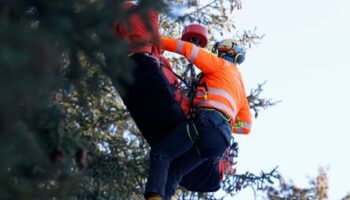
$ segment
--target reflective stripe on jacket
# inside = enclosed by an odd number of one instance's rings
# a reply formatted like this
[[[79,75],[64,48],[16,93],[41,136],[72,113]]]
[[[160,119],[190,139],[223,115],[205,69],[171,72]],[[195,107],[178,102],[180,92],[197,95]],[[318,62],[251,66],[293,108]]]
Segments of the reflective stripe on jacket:
[[[251,124],[251,115],[247,98],[246,97],[245,90],[241,75],[236,66],[236,65],[221,58],[205,49],[198,47],[191,43],[165,37],[161,39],[161,48],[165,50],[181,54],[185,57],[203,72],[204,77],[200,79],[199,85],[197,89],[194,105],[201,107],[214,108],[223,112],[231,118],[232,131],[235,133],[247,134],[250,132]],[[201,87],[204,83],[207,87]]]

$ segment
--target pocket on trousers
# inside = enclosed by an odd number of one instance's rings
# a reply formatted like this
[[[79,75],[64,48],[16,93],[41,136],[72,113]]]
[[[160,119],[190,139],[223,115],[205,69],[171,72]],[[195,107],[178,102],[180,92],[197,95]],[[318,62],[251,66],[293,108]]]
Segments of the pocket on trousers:
[[[209,113],[208,119],[209,123],[211,123],[215,129],[219,130],[219,131],[223,137],[224,137],[227,144],[228,145],[230,145],[231,138],[232,136],[230,127],[228,123],[223,117],[221,114],[216,111],[213,111]]]
[[[207,113],[208,122],[213,126],[211,127],[215,128],[219,129],[220,126],[227,124],[226,120],[224,119],[218,111],[209,111],[205,112]]]

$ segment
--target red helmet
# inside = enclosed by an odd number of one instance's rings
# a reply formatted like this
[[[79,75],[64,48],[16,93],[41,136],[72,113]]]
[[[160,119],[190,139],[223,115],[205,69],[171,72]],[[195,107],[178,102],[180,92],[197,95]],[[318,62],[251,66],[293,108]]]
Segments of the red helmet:
[[[195,44],[201,47],[205,47],[207,45],[208,41],[208,32],[206,28],[198,24],[193,24],[186,26],[185,29],[184,28],[181,39],[184,41],[187,41]]]

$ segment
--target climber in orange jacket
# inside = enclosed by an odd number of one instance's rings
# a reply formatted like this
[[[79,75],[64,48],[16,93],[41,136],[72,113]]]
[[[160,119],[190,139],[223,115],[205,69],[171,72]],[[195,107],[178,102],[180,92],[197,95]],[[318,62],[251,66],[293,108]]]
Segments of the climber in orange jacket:
[[[146,199],[170,199],[182,177],[195,168],[207,159],[218,159],[229,145],[232,138],[231,132],[243,134],[249,134],[251,126],[251,116],[241,75],[236,66],[243,62],[245,55],[244,51],[237,41],[231,40],[224,40],[215,44],[213,50],[216,54],[210,52],[191,43],[179,40],[168,38],[161,38],[161,47],[165,50],[181,54],[185,57],[202,71],[202,76],[198,82],[194,104],[196,111],[193,118],[189,121],[181,124],[168,134],[162,142],[151,149],[150,158],[150,171],[146,186],[145,195]]]
[[[228,117],[233,133],[247,134],[250,132],[251,120],[251,116],[248,101],[246,97],[245,90],[241,75],[236,65],[242,63],[245,57],[244,52],[238,41],[232,40],[224,40],[214,45],[213,50],[214,54],[207,51],[190,43],[179,40],[167,38],[161,38],[162,49],[184,55],[187,59],[200,69],[204,75],[199,82],[194,105],[198,107],[212,108],[221,112]]]

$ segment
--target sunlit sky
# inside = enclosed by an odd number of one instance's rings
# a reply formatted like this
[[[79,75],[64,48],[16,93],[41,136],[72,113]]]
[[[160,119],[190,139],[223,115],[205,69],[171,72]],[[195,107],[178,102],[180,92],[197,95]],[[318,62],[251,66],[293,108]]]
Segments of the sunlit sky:
[[[268,171],[279,165],[279,170],[286,180],[292,180],[298,186],[308,186],[309,177],[316,177],[320,166],[328,168],[329,183],[330,187],[329,199],[340,199],[350,192],[350,144],[350,116],[350,55],[350,0],[296,0],[292,1],[270,0],[243,0],[243,9],[236,13],[235,20],[238,29],[251,29],[257,26],[257,33],[265,34],[265,38],[259,44],[248,51],[246,61],[240,68],[248,91],[266,80],[262,96],[283,101],[276,106],[262,111],[258,118],[254,120],[253,128],[250,135],[236,137],[240,144],[240,153],[238,163],[238,173],[250,171],[258,174],[261,170]],[[252,193],[249,189],[238,194],[234,199],[253,199]]]

